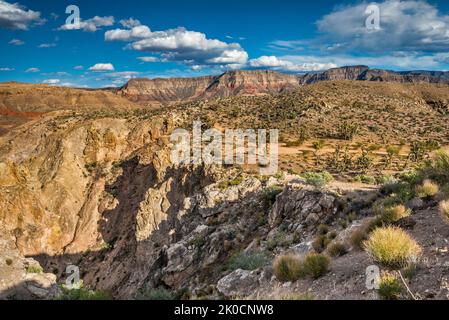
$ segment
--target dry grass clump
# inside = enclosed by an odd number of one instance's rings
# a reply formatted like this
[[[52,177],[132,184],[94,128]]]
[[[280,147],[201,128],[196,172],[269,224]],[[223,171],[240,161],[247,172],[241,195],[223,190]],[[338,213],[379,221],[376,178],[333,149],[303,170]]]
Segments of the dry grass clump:
[[[385,223],[391,223],[396,222],[411,215],[411,210],[407,208],[403,205],[396,205],[389,207],[385,208],[381,216],[382,221]]]
[[[340,242],[335,242],[328,246],[327,251],[328,254],[332,257],[339,257],[345,255],[348,251],[346,245]]]
[[[445,201],[440,202],[439,206],[440,212],[443,218],[449,223],[449,200],[445,200]]]
[[[319,278],[328,272],[330,263],[330,258],[322,254],[312,253],[301,259],[294,255],[281,255],[276,258],[273,264],[273,270],[277,279],[282,282],[287,282],[291,281],[293,282],[305,277],[310,276],[315,279]]]
[[[279,281],[283,282],[296,281],[303,276],[302,272],[301,261],[297,256],[291,255],[282,255],[275,258],[273,265],[273,270],[276,277]]]
[[[365,249],[372,257],[376,261],[387,267],[399,268],[417,260],[420,255],[422,250],[415,240],[409,236],[406,232],[399,228],[395,227],[383,227],[377,229],[372,232],[368,240],[364,242]]]
[[[439,190],[439,185],[430,180],[425,180],[422,185],[418,185],[416,188],[416,193],[417,197],[424,199],[428,199],[433,197],[438,194]]]

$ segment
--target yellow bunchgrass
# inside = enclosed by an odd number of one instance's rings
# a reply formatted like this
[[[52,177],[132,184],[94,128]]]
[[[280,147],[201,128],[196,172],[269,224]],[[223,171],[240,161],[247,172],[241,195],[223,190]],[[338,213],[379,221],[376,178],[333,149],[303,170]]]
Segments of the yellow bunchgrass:
[[[449,200],[445,200],[445,201],[440,202],[439,206],[440,212],[443,218],[448,222],[449,222]]]
[[[405,266],[409,263],[414,262],[418,259],[422,251],[422,250],[418,243],[403,230],[399,228],[390,226],[376,229],[371,234],[368,240],[364,242],[365,249],[375,261],[385,266],[396,268]]]
[[[416,195],[420,198],[431,198],[438,194],[439,190],[439,185],[434,182],[430,180],[425,180],[422,185],[417,186],[416,189]]]

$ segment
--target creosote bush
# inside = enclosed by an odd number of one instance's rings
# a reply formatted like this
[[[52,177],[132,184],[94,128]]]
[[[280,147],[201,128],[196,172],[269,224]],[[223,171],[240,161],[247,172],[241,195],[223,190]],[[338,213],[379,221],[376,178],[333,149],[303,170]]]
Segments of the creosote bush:
[[[386,273],[381,276],[379,283],[379,287],[378,292],[380,297],[385,300],[399,300],[403,291],[403,287],[400,281],[394,274],[390,273]]]
[[[365,249],[372,257],[375,261],[385,266],[395,268],[399,268],[417,260],[422,251],[421,247],[417,244],[415,240],[409,236],[406,232],[399,228],[390,226],[376,229],[371,234],[368,240],[364,242]]]
[[[439,190],[439,185],[430,180],[426,180],[421,184],[423,185],[418,185],[416,188],[416,193],[417,197],[424,199],[428,199],[433,197],[438,194]]]

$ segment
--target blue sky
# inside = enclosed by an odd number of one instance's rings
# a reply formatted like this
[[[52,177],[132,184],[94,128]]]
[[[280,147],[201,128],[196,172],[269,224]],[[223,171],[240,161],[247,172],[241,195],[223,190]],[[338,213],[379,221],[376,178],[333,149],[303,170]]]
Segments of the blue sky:
[[[373,67],[401,70],[449,70],[449,1],[411,1],[389,0],[376,2],[315,0],[311,1],[272,0],[252,1],[170,1],[148,0],[108,1],[0,0],[0,42],[2,50],[0,62],[0,81],[16,81],[68,86],[91,87],[120,86],[132,77],[182,77],[221,73],[227,70],[265,68],[292,73],[299,73],[324,70],[336,66],[363,64]],[[375,4],[379,10],[379,28],[374,30],[366,28],[366,21],[372,12],[365,12],[370,4]],[[66,7],[72,4],[79,8],[81,21],[79,25],[65,24],[67,18]]]

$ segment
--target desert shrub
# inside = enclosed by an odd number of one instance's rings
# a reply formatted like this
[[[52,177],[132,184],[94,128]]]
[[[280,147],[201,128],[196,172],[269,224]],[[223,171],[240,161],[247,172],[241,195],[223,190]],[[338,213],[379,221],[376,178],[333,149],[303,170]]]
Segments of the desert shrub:
[[[308,275],[316,279],[322,276],[328,272],[330,263],[330,259],[326,256],[322,254],[312,253],[306,256],[302,263],[301,267],[303,275]]]
[[[349,123],[345,121],[339,125],[337,129],[338,131],[337,136],[339,139],[348,140],[352,140],[357,133],[358,133],[360,128],[358,124],[356,123]]]
[[[438,194],[439,190],[439,185],[430,180],[425,180],[422,184],[417,186],[416,189],[416,196],[420,198],[427,199],[431,198]]]
[[[232,186],[236,186],[240,185],[243,181],[243,177],[240,176],[230,181],[229,184]]]
[[[368,239],[368,235],[367,231],[365,227],[361,227],[351,233],[350,238],[350,242],[352,246],[359,249],[363,249],[363,243]]]
[[[287,245],[291,243],[289,243],[287,235],[283,232],[281,231],[276,234],[270,239],[267,241],[266,245],[267,249],[271,251],[275,249],[277,247],[282,247]]]
[[[448,222],[449,222],[449,200],[445,200],[445,201],[440,202],[439,206],[440,212],[443,218]]]
[[[378,293],[381,298],[385,300],[399,300],[403,291],[403,287],[401,283],[397,278],[397,277],[390,273],[386,273],[381,276],[379,283],[379,286]]]
[[[423,175],[424,175],[430,179],[436,181],[442,185],[449,183],[449,149],[441,149],[433,154],[430,161],[426,165],[422,170]]]
[[[37,265],[31,265],[26,268],[26,272],[29,273],[39,274],[43,273],[43,270],[41,266]]]
[[[312,242],[312,246],[314,250],[318,253],[319,253],[323,252],[331,241],[326,235],[320,235],[315,238],[316,239]]]
[[[403,205],[397,205],[389,207],[388,207],[384,209],[381,218],[384,223],[391,223],[396,222],[402,219],[411,215],[411,210],[407,208]]]
[[[260,268],[267,264],[268,260],[266,255],[263,253],[248,253],[242,252],[235,255],[230,259],[229,264],[229,268],[233,270],[240,269],[252,271]]]
[[[302,176],[306,179],[306,183],[314,186],[318,188],[324,187],[325,186],[329,183],[333,181],[333,178],[331,174],[325,171],[324,172],[318,173],[314,173],[312,172],[303,174]]]
[[[267,203],[271,205],[275,203],[276,199],[276,197],[284,190],[280,187],[276,186],[272,186],[267,188],[263,191],[264,198]]]
[[[302,266],[301,265],[301,260],[297,256],[291,255],[282,255],[275,258],[273,265],[273,270],[274,274],[279,281],[283,282],[296,281],[303,276]]]
[[[333,257],[339,257],[344,255],[348,252],[347,251],[346,245],[340,242],[335,242],[337,243],[333,243],[328,246],[327,251],[328,254]]]
[[[376,261],[386,266],[395,268],[407,265],[409,263],[417,260],[422,250],[420,246],[406,232],[399,228],[395,227],[384,227],[376,229],[372,232],[368,240],[363,243],[366,250],[372,257]]]
[[[370,185],[374,185],[377,184],[377,181],[375,177],[368,175],[360,175],[356,177],[356,181],[359,182]]]
[[[79,289],[69,289],[64,286],[60,288],[61,293],[54,299],[58,300],[111,300],[112,298],[107,292],[90,290],[82,285]]]

